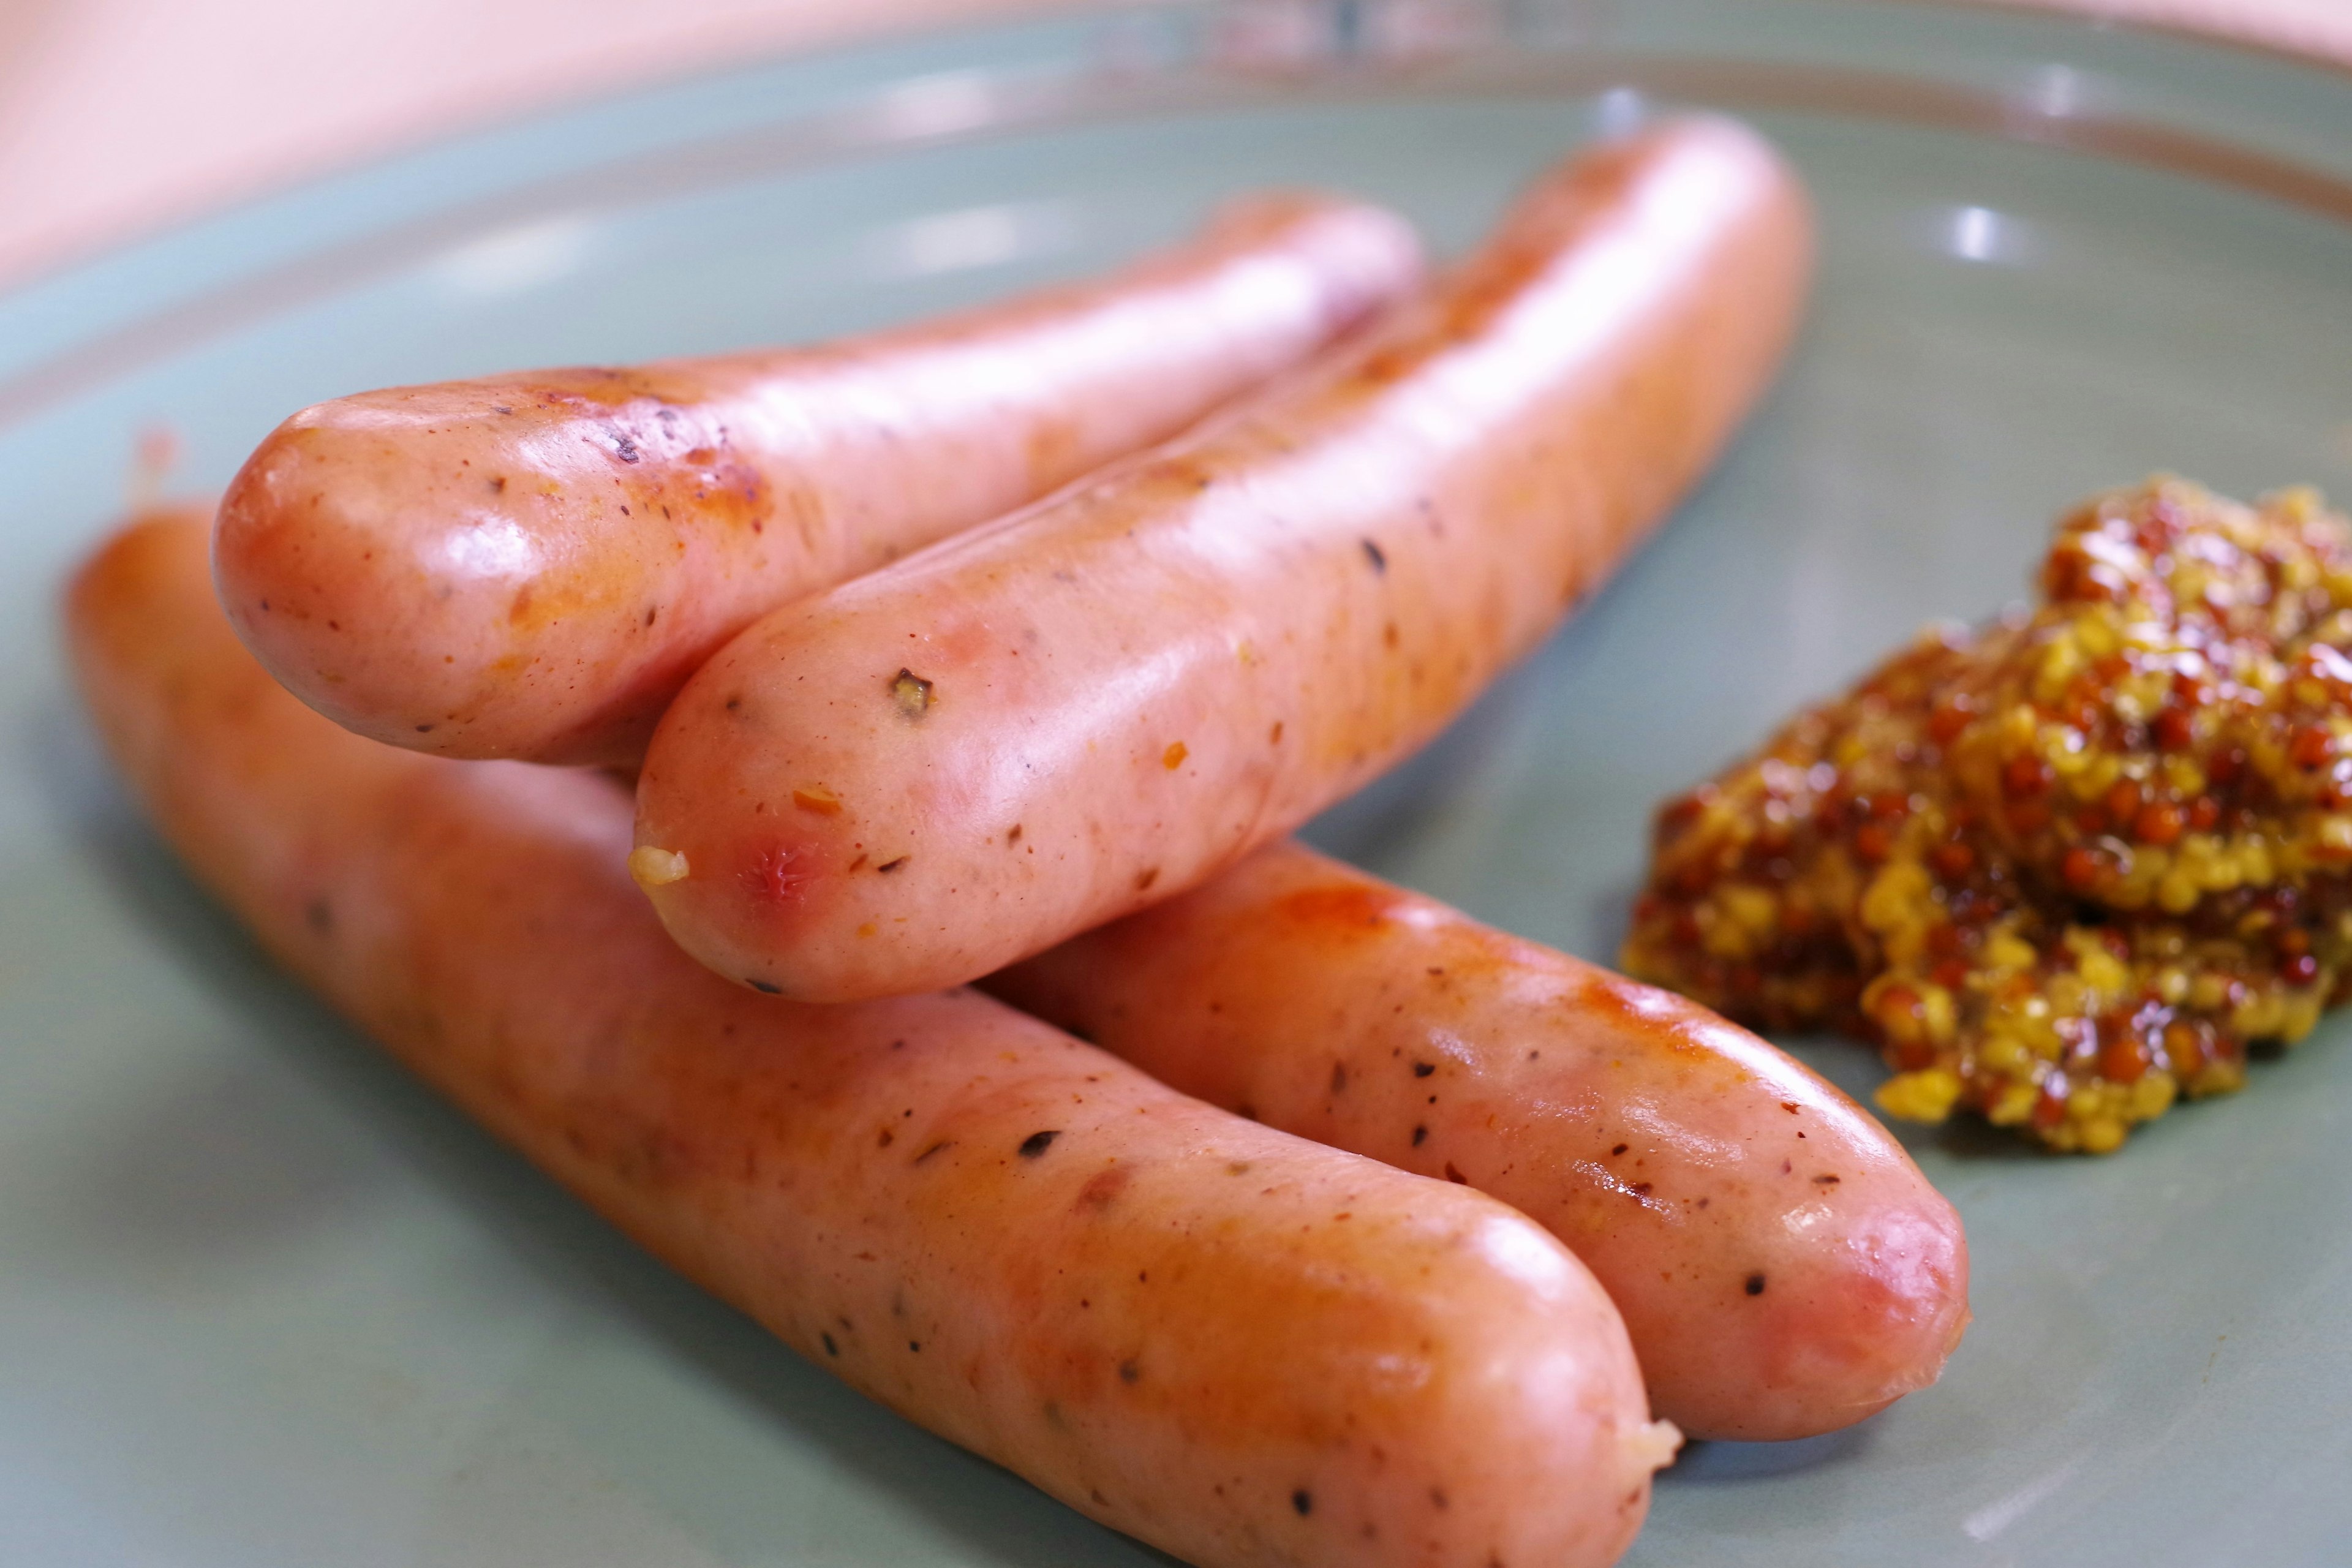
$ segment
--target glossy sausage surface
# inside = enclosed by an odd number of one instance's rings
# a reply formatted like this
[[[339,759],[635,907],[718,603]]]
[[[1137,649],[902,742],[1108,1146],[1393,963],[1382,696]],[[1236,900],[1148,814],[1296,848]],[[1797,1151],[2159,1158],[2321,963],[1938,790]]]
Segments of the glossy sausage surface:
[[[1065,943],[983,983],[994,994],[1108,1049],[1174,1088],[1297,1134],[1492,1193],[1549,1227],[1591,1268],[1624,1314],[1657,1412],[1696,1437],[1793,1438],[1842,1427],[1934,1381],[1967,1322],[1968,1252],[1958,1215],[1887,1133],[1844,1094],[1765,1042],[1686,1000],[1474,921],[1460,912],[1286,841],[1267,847],[1194,891]]]
[[[838,1009],[772,1002],[714,978],[671,945],[624,871],[630,812],[622,787],[597,773],[425,758],[348,735],[284,694],[236,644],[207,589],[202,526],[182,519],[133,529],[104,551],[73,584],[67,618],[76,669],[102,733],[166,835],[274,953],[439,1089],[653,1251],[865,1392],[1100,1520],[1202,1564],[1564,1568],[1612,1562],[1638,1525],[1673,1430],[1651,1424],[1623,1327],[1591,1276],[1546,1232],[1496,1201],[1265,1129],[1171,1091],[1128,1065],[974,992],[939,993]]]
[[[217,525],[215,565],[222,598],[247,644],[296,694],[359,733],[441,755],[634,763],[667,700],[713,650],[760,614],[1029,501],[1101,464],[1167,437],[1404,294],[1419,275],[1418,244],[1402,221],[1375,207],[1287,195],[1234,205],[1196,240],[1103,280],[839,345],[610,367],[549,370],[347,396],[296,414],[261,444],[227,491]]]
[[[636,868],[675,937],[725,976],[803,999],[842,1001],[966,981],[1195,883],[1369,779],[1434,733],[1502,668],[1538,641],[1706,467],[1768,381],[1793,329],[1810,259],[1810,222],[1794,176],[1754,134],[1722,121],[1685,121],[1591,152],[1537,184],[1467,264],[1380,326],[1186,437],[1005,521],[763,618],[690,681],[658,731],[641,780]]]

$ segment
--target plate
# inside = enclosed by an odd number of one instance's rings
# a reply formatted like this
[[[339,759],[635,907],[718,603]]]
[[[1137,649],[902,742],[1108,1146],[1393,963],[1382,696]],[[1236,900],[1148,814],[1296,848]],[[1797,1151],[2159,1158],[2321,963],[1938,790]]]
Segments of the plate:
[[[349,389],[535,363],[644,356],[845,332],[1090,270],[1186,229],[1223,193],[1274,181],[1330,184],[1397,204],[1447,247],[1470,243],[1519,180],[1592,132],[1684,102],[1748,114],[1789,151],[1819,195],[1826,260],[1800,353],[1729,459],[1597,602],[1419,760],[1317,825],[1319,841],[1514,929],[1605,960],[1641,869],[1647,810],[1934,616],[1979,615],[2019,595],[2049,517],[2086,490],[2168,467],[2241,494],[2299,479],[2352,491],[2352,79],[2281,57],[1998,9],[1929,5],[1267,0],[1237,7],[1101,12],[750,66],[506,126],[236,209],[0,298],[0,1559],[49,1564],[1065,1565],[1164,1562],[846,1393],[637,1252],[387,1063],[263,962],[136,820],[79,720],[53,647],[59,576],[120,511],[143,432],[177,434],[176,489],[211,488],[290,408]],[[2108,1160],[2046,1158],[1966,1128],[1909,1136],[1973,1237],[1977,1322],[1940,1384],[1850,1432],[1792,1446],[1698,1446],[1664,1479],[1632,1564],[1771,1567],[2343,1563],[2351,1550],[2352,1042],[2338,1020],[2226,1101],[2181,1110]],[[1860,1047],[1793,1042],[1856,1089],[1878,1073]]]

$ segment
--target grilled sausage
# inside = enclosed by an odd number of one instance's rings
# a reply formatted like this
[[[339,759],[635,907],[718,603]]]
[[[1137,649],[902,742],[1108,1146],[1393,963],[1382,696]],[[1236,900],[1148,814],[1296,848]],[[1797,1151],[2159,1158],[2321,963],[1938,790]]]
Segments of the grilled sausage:
[[[1656,1410],[1694,1437],[1804,1437],[1847,1425],[1934,1381],[1967,1322],[1968,1254],[1958,1215],[1891,1137],[1846,1096],[1771,1046],[1687,1001],[1489,927],[1287,841],[1270,846],[1191,893],[1077,938],[982,983],[990,992],[1108,1049],[1173,1087],[1297,1135],[1488,1191],[1546,1226],[1590,1266],[1624,1314]]]
[[[218,521],[215,564],[223,599],[247,644],[302,700],[362,734],[443,755],[633,764],[669,698],[710,653],[760,614],[1039,497],[1102,463],[1166,437],[1402,296],[1419,275],[1418,245],[1403,222],[1377,208],[1292,195],[1235,206],[1195,241],[1104,280],[856,342],[635,366],[543,371],[349,396],[298,413],[262,443],[229,489]]]
[[[1685,121],[1594,151],[1538,184],[1477,254],[1413,306],[1192,435],[1008,520],[769,616],[721,651],[684,690],[658,731],[642,775],[635,868],[674,936],[723,975],[805,1000],[844,1001],[967,981],[1199,881],[1352,789],[1429,738],[1505,665],[1529,649],[1704,468],[1766,383],[1794,326],[1811,250],[1805,204],[1790,173],[1755,135],[1722,121]]]
[[[1262,1128],[1168,1089],[1124,1063],[974,992],[938,993],[838,1009],[779,1003],[723,984],[676,950],[626,879],[627,795],[601,773],[421,757],[346,734],[281,691],[237,645],[206,587],[202,526],[184,517],[130,531],[83,570],[69,594],[68,626],[79,683],[115,755],[166,835],[274,953],[414,1068],[641,1243],[866,1394],[1021,1474],[1087,1514],[1205,1565],[1605,1565],[1637,1529],[1673,1429],[1651,1422],[1622,1323],[1590,1273],[1541,1228],[1492,1199]]]

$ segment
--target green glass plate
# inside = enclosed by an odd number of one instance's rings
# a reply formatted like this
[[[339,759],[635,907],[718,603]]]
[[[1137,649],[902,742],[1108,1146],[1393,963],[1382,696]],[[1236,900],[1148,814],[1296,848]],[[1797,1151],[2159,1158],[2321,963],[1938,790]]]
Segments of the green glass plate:
[[[178,433],[181,489],[215,487],[282,414],[341,391],[519,365],[678,353],[859,330],[1095,268],[1185,229],[1222,194],[1270,182],[1325,183],[1397,204],[1447,247],[1469,244],[1520,179],[1596,130],[1682,103],[1748,114],[1784,145],[1819,195],[1826,261],[1800,354],[1728,461],[1612,586],[1426,754],[1318,825],[1319,841],[1517,931],[1607,959],[1642,866],[1647,811],[1933,616],[1982,615],[2018,595],[2051,515],[2090,489],[2170,468],[2241,494],[2305,479],[2352,496],[2352,78],[2262,53],[2000,9],[1916,4],[1647,0],[1641,5],[1268,1],[1225,9],[1118,10],[763,64],[529,120],[251,205],[0,296],[0,1561],[43,1565],[785,1565],[1106,1564],[1161,1560],[860,1400],[656,1266],[399,1072],[263,962],[136,820],[77,715],[53,647],[59,576],[119,512],[142,431]],[[1942,1383],[1851,1432],[1792,1446],[1700,1445],[1664,1478],[1633,1564],[1832,1568],[2343,1564],[2352,1552],[2352,1042],[2332,1023],[2231,1100],[2182,1109],[2108,1160],[2051,1160],[1967,1129],[1906,1136],[1969,1224],[1978,1321]],[[1860,1047],[1792,1042],[1859,1090],[1879,1069]]]

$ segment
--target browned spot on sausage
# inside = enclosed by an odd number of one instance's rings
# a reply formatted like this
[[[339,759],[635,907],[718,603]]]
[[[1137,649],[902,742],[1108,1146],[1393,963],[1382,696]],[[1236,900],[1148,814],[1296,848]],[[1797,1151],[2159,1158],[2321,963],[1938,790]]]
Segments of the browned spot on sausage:
[[[916,1156],[912,1163],[919,1166],[953,1144],[953,1140],[940,1140],[933,1142]]]
[[[1276,721],[1271,728],[1269,734],[1269,743],[1279,744],[1282,740],[1285,730],[1284,722]]]
[[[889,861],[879,864],[875,868],[878,873],[891,873],[901,869],[910,859],[910,856],[900,856]]]
[[[1133,1179],[1131,1169],[1122,1165],[1110,1165],[1097,1173],[1080,1188],[1073,1205],[1076,1209],[1099,1212],[1105,1209],[1121,1194]]]
[[[1447,1162],[1444,1168],[1444,1173],[1446,1180],[1456,1184],[1466,1184],[1466,1179],[1451,1162]]]
[[[1076,421],[1068,419],[1045,419],[1031,431],[1025,443],[1025,457],[1032,487],[1038,491],[1057,488],[1064,479],[1074,475],[1081,468],[1083,447],[1081,432]]]
[[[1368,930],[1380,928],[1406,900],[1403,894],[1378,884],[1350,882],[1302,889],[1285,897],[1276,908],[1282,916],[1299,924],[1341,930]]]
[[[1706,1041],[1705,1028],[1725,1026],[1699,1013],[1694,1005],[1660,989],[1618,976],[1596,967],[1586,971],[1577,1001],[1580,1007],[1618,1029],[1641,1037],[1680,1056],[1709,1062],[1727,1076],[1745,1081],[1749,1076]]]
[[[1811,1178],[1813,1184],[1825,1187],[1840,1184],[1841,1177],[1832,1173],[1820,1173]]]
[[[1330,1077],[1330,1090],[1335,1095],[1345,1092],[1348,1082],[1348,1071],[1345,1063],[1334,1063]]]
[[[879,1131],[877,1137],[877,1147],[888,1148],[895,1140],[895,1134],[891,1129],[885,1127]]]
[[[1139,892],[1148,890],[1156,881],[1159,872],[1159,868],[1155,867],[1146,869],[1138,875],[1134,884],[1136,890]]]
[[[1132,1385],[1139,1380],[1140,1373],[1139,1365],[1137,1360],[1130,1358],[1120,1363],[1118,1368],[1118,1374],[1123,1383]]]

